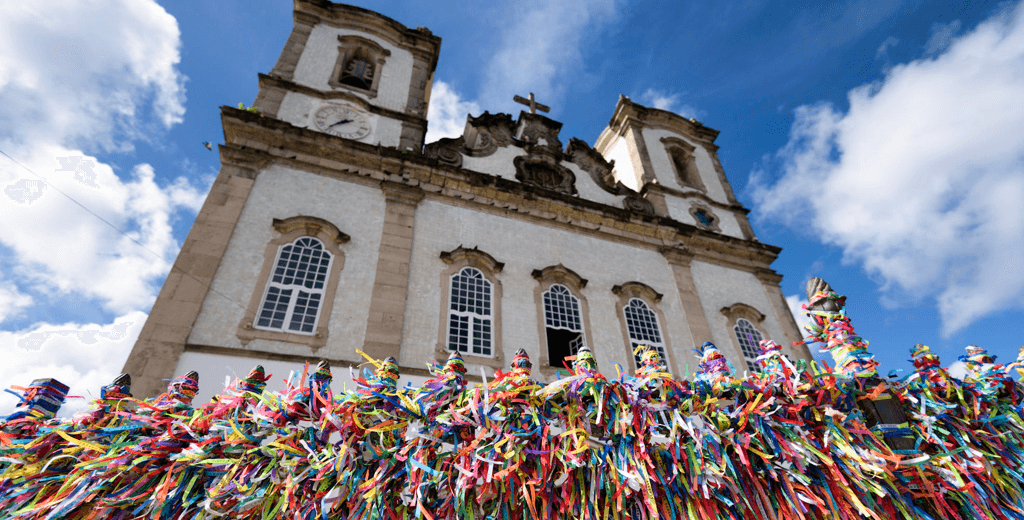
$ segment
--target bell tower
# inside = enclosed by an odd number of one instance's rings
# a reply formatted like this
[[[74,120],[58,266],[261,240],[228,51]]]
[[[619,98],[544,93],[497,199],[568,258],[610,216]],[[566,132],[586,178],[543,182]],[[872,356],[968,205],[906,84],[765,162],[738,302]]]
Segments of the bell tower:
[[[259,91],[254,107],[264,115],[304,128],[370,144],[397,148],[403,152],[421,151],[427,124],[426,117],[433,77],[437,62],[441,40],[425,28],[410,29],[390,18],[362,8],[320,0],[295,0],[293,29],[271,74],[259,74]]]

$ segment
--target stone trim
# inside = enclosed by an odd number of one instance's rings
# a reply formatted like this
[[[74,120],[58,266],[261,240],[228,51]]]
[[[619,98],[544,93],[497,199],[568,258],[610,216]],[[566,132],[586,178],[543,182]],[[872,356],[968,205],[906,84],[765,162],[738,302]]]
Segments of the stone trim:
[[[720,132],[710,128],[692,118],[688,119],[669,111],[644,106],[631,101],[627,96],[620,95],[615,111],[607,127],[598,138],[596,149],[603,151],[611,145],[616,135],[624,133],[625,128],[638,125],[647,128],[663,129],[692,139],[701,143],[713,143]]]
[[[328,80],[328,85],[333,88],[340,89],[347,89],[366,96],[372,99],[376,98],[380,82],[386,61],[391,54],[390,50],[384,48],[372,40],[356,35],[338,35],[338,56],[331,75]],[[369,62],[373,63],[375,68],[371,84],[367,89],[360,88],[341,83],[341,77],[347,64],[361,51]]]
[[[271,225],[280,233],[287,234],[295,230],[303,230],[309,236],[316,236],[321,233],[337,245],[341,245],[350,241],[350,236],[342,232],[330,222],[318,217],[304,216],[297,216],[282,220],[274,218]]]
[[[732,204],[739,205],[739,203],[726,176],[723,168],[717,154],[718,146],[708,142],[702,142],[701,144],[710,156],[711,160],[728,200]]]
[[[294,12],[294,25],[277,62],[270,74],[292,81],[299,60],[306,46],[313,27],[318,21],[316,17],[298,11]]]
[[[298,93],[323,100],[342,100],[357,104],[367,111],[384,117],[415,125],[421,125],[425,128],[427,123],[425,118],[393,110],[371,104],[353,92],[364,92],[359,89],[353,89],[352,93],[347,90],[323,91],[276,77],[260,74],[259,78],[260,90],[278,89]],[[274,119],[276,121],[291,126],[291,124]],[[266,115],[276,116],[276,113]]]
[[[645,300],[655,303],[660,303],[664,295],[656,291],[649,286],[640,282],[631,281],[621,285],[616,285],[611,288],[612,292],[618,296],[626,295],[630,297],[640,297],[637,295],[643,295]]]
[[[679,137],[663,137],[660,140],[664,145],[671,166],[680,185],[703,192],[707,191],[695,162],[694,152],[697,148]],[[680,171],[680,166],[677,161],[677,156],[680,161],[684,162],[687,171]]]
[[[505,264],[497,261],[490,255],[476,248],[466,249],[461,245],[452,251],[440,253],[439,258],[448,266],[440,272],[441,295],[440,299],[441,309],[439,320],[438,339],[435,349],[435,359],[447,359],[451,352],[447,347],[447,335],[449,324],[450,290],[450,278],[466,267],[472,267],[481,271],[486,279],[492,284],[492,356],[480,356],[469,353],[460,353],[466,363],[486,366],[497,369],[505,369],[502,345],[501,310],[502,292],[501,280],[496,276],[502,271]]]
[[[676,247],[665,247],[660,250],[673,272],[686,321],[691,336],[692,348],[696,348],[705,341],[713,341],[713,336],[692,276],[691,263],[696,256],[688,250]]]
[[[720,310],[721,314],[726,318],[726,329],[732,340],[733,345],[740,361],[745,364],[741,367],[736,367],[740,370],[746,370],[747,368],[745,363],[747,359],[743,352],[738,339],[734,330],[738,319],[743,318],[750,322],[761,334],[763,339],[771,339],[767,333],[763,323],[766,316],[755,308],[747,304],[741,303],[736,303],[728,307],[725,307]]]
[[[582,326],[585,344],[594,348],[589,317],[589,305],[583,291],[588,281],[560,263],[553,266],[532,270],[531,275],[538,283],[534,291],[535,303],[537,311],[537,318],[540,351],[537,364],[533,368],[550,381],[556,376],[556,371],[565,368],[550,366],[546,333],[546,324],[544,310],[543,293],[555,284],[559,284],[567,288],[573,296],[579,299]]]
[[[717,233],[721,233],[720,225],[720,219],[712,210],[708,205],[700,201],[693,201],[690,206],[689,213],[694,220],[696,226],[700,228],[709,230]],[[711,225],[704,225],[697,216],[698,210],[703,210],[711,220]]]
[[[745,303],[734,303],[733,305],[719,309],[722,314],[734,322],[737,318],[742,317],[747,319],[753,323],[759,325],[763,323],[767,315],[765,315],[755,308]]]
[[[635,175],[638,174],[638,189],[642,189],[649,184],[658,184],[658,182],[646,144],[641,127],[635,124],[629,126],[625,137],[627,141],[627,145],[633,165]]]
[[[662,294],[642,282],[632,281],[612,287],[612,291],[618,298],[616,304],[616,313],[619,319],[625,347],[627,351],[627,358],[631,373],[635,373],[637,368],[624,310],[630,300],[635,298],[643,301],[657,316],[667,359],[663,360],[670,373],[680,376],[667,328],[667,322],[664,314],[659,304],[663,298]]]
[[[133,391],[138,398],[153,397],[167,390],[165,380],[176,376],[173,372],[192,328],[210,291],[210,287],[251,189],[258,170],[265,166],[267,161],[257,156],[237,152],[229,147],[220,146],[222,167],[202,206],[162,287],[139,336],[122,369],[133,377]]]
[[[421,189],[385,180],[380,186],[385,198],[384,220],[374,283],[369,304],[369,313],[362,351],[373,357],[381,359],[391,357],[401,360],[401,346],[404,335],[404,320],[408,294],[409,267],[411,260],[416,207],[425,195]]]
[[[328,221],[320,218],[307,216],[297,216],[284,219],[273,219],[272,226],[279,235],[268,243],[264,252],[264,260],[245,314],[238,324],[236,335],[244,346],[255,339],[285,342],[310,346],[313,353],[325,346],[328,338],[330,318],[336,296],[338,282],[344,265],[345,255],[339,246],[349,241],[349,237]],[[320,239],[333,257],[324,293],[324,298],[315,335],[300,334],[284,331],[273,331],[255,328],[254,324],[281,247],[303,236],[310,236]]]
[[[402,185],[417,186],[433,199],[448,204],[463,206],[511,218],[516,218],[653,250],[668,245],[683,243],[705,261],[750,272],[769,266],[782,249],[773,246],[701,230],[695,226],[661,217],[642,217],[626,210],[581,198],[535,188],[495,176],[448,166],[418,154],[403,153],[397,150],[342,139],[228,107],[223,107],[225,135],[231,147],[242,150],[242,146],[255,149],[243,153],[257,153],[261,149],[277,163],[316,174],[367,184],[388,180]],[[663,185],[647,185],[648,190],[667,190]],[[697,192],[689,192],[696,196],[705,197]]]
[[[410,29],[395,20],[376,12],[355,6],[318,0],[295,0],[295,10],[313,18],[319,23],[338,28],[346,28],[374,35],[417,56],[425,57],[429,61],[432,72],[436,67],[441,40],[425,27]]]
[[[770,269],[754,271],[755,276],[762,282],[768,299],[771,303],[778,323],[784,335],[783,352],[788,353],[808,361],[813,359],[810,349],[803,342],[803,335],[789,307],[780,285],[783,276]]]

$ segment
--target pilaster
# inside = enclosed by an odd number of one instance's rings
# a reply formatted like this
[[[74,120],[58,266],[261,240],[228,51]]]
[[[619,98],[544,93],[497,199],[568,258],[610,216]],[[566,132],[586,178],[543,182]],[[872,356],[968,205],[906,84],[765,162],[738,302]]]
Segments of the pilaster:
[[[638,190],[642,189],[647,183],[657,183],[656,176],[644,138],[642,131],[639,125],[631,124],[626,131],[626,140],[632,163],[635,172],[637,172],[638,184]]]
[[[422,189],[385,180],[381,185],[385,198],[385,216],[374,283],[369,304],[369,314],[363,348],[368,355],[380,359],[393,356],[401,362],[400,355],[405,312],[408,294],[409,267],[411,260],[415,213],[418,203],[425,197]]]
[[[712,341],[713,337],[708,321],[703,309],[692,275],[690,265],[694,255],[686,249],[679,247],[663,247],[659,251],[666,259],[673,272],[682,305],[690,332],[693,345],[697,347],[705,341]]]
[[[211,284],[252,187],[257,173],[265,164],[265,160],[221,146],[222,167],[160,291],[147,320],[123,368],[133,379],[132,390],[136,397],[146,398],[158,395],[166,390],[165,379],[173,378],[175,369],[193,325],[210,290]]]
[[[813,358],[806,345],[792,345],[802,341],[803,335],[791,312],[779,285],[783,277],[771,269],[758,269],[753,273],[763,284],[768,299],[771,303],[778,322],[785,336],[784,350],[793,352],[798,356],[809,361]]]

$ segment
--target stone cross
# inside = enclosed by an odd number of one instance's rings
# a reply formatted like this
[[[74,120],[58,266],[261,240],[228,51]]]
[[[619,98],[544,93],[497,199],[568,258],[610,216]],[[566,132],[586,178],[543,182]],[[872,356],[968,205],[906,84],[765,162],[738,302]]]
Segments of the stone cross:
[[[524,98],[516,94],[513,99],[515,102],[529,106],[531,114],[535,114],[538,109],[542,112],[550,112],[550,107],[536,102],[533,93],[531,92],[528,98]]]

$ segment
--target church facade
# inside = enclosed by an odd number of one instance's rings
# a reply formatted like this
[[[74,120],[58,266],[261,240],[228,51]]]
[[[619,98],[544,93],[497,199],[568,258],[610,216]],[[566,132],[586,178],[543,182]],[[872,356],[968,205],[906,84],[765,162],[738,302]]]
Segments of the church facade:
[[[199,400],[220,392],[223,377],[243,374],[258,363],[275,373],[323,358],[336,367],[363,363],[362,353],[376,358],[395,357],[406,380],[426,378],[425,362],[459,351],[473,375],[506,369],[514,352],[523,347],[534,362],[534,376],[550,382],[581,345],[590,346],[605,374],[636,369],[635,345],[654,345],[676,377],[692,375],[698,361],[693,349],[705,341],[713,341],[739,371],[753,368],[759,339],[777,340],[792,359],[811,359],[807,347],[791,345],[801,337],[778,284],[782,277],[770,268],[781,249],[758,242],[717,158],[717,131],[670,112],[642,106],[621,96],[595,145],[560,135],[561,126],[530,96],[518,118],[505,114],[468,115],[464,135],[424,144],[431,86],[442,40],[424,28],[410,29],[376,12],[323,0],[295,0],[293,30],[273,71],[260,75],[255,111],[222,108],[225,144],[219,147],[222,167],[126,363],[136,396],[147,397],[163,392],[164,380],[194,369],[202,376]]]

